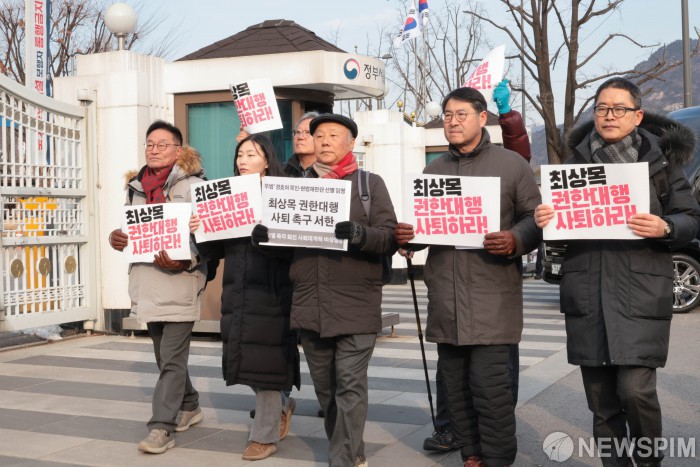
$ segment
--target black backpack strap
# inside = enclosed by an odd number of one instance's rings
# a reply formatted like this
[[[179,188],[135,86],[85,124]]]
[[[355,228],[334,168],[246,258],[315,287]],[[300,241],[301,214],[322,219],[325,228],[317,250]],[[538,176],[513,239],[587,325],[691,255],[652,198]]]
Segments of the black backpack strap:
[[[371,198],[369,184],[369,172],[362,169],[358,169],[358,192],[369,223],[370,210],[371,206]]]

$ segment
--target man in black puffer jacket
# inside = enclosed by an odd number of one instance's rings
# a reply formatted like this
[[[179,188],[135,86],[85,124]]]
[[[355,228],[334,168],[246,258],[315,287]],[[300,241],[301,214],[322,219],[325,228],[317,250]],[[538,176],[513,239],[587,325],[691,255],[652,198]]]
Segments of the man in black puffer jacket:
[[[603,465],[632,465],[630,456],[634,456],[637,466],[659,466],[663,454],[652,449],[662,435],[661,413],[656,390],[656,368],[666,365],[672,312],[673,267],[671,249],[685,245],[697,234],[700,212],[680,167],[692,157],[695,139],[692,131],[667,118],[645,114],[641,109],[641,93],[636,85],[623,78],[613,78],[600,85],[595,97],[594,120],[575,129],[568,139],[574,156],[566,162],[574,164],[648,162],[649,168],[650,214],[639,213],[628,218],[628,225],[640,240],[569,240],[562,269],[561,310],[565,315],[569,364],[580,365],[589,408],[594,414],[594,435],[600,448]],[[537,225],[542,228],[554,217],[554,210],[549,206],[539,205],[535,214]],[[627,427],[636,447],[635,452],[619,455],[614,446],[627,443]],[[667,188],[668,198],[657,192],[656,175],[661,174]]]

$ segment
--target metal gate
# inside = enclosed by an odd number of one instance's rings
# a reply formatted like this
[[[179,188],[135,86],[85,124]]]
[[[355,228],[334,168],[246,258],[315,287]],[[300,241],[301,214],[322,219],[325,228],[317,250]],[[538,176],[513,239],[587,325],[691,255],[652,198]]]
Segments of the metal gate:
[[[11,331],[54,324],[96,319],[96,307],[93,291],[96,287],[94,266],[88,246],[88,177],[85,150],[85,109],[50,99],[0,75],[0,207],[3,213],[0,240],[0,267],[2,274],[0,285],[0,331]]]

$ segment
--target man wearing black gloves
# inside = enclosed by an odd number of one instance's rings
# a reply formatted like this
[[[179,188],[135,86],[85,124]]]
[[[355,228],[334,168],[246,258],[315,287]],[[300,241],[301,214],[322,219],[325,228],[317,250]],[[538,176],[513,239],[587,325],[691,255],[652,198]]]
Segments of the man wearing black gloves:
[[[313,177],[351,180],[350,220],[336,224],[335,237],[348,240],[348,251],[297,248],[294,252],[290,274],[294,289],[290,327],[300,329],[301,341],[319,402],[325,412],[325,429],[329,442],[329,466],[366,466],[363,437],[368,405],[367,371],[377,334],[381,330],[382,256],[395,253],[394,230],[397,218],[384,181],[376,173],[369,176],[371,212],[365,213],[358,189],[358,164],[352,151],[358,130],[354,121],[342,115],[324,113],[309,123],[317,159],[313,166]],[[253,242],[267,241],[264,226],[258,226],[253,233]]]

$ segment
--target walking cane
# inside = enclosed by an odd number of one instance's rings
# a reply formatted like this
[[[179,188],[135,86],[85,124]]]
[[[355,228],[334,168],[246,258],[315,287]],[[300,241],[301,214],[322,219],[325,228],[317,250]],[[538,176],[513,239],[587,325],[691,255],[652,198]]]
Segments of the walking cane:
[[[409,278],[411,286],[418,333],[422,357],[429,402],[432,422],[435,429],[437,431],[432,398],[431,388],[430,386],[426,359],[419,313],[414,278],[414,272],[411,259],[406,257]]]

